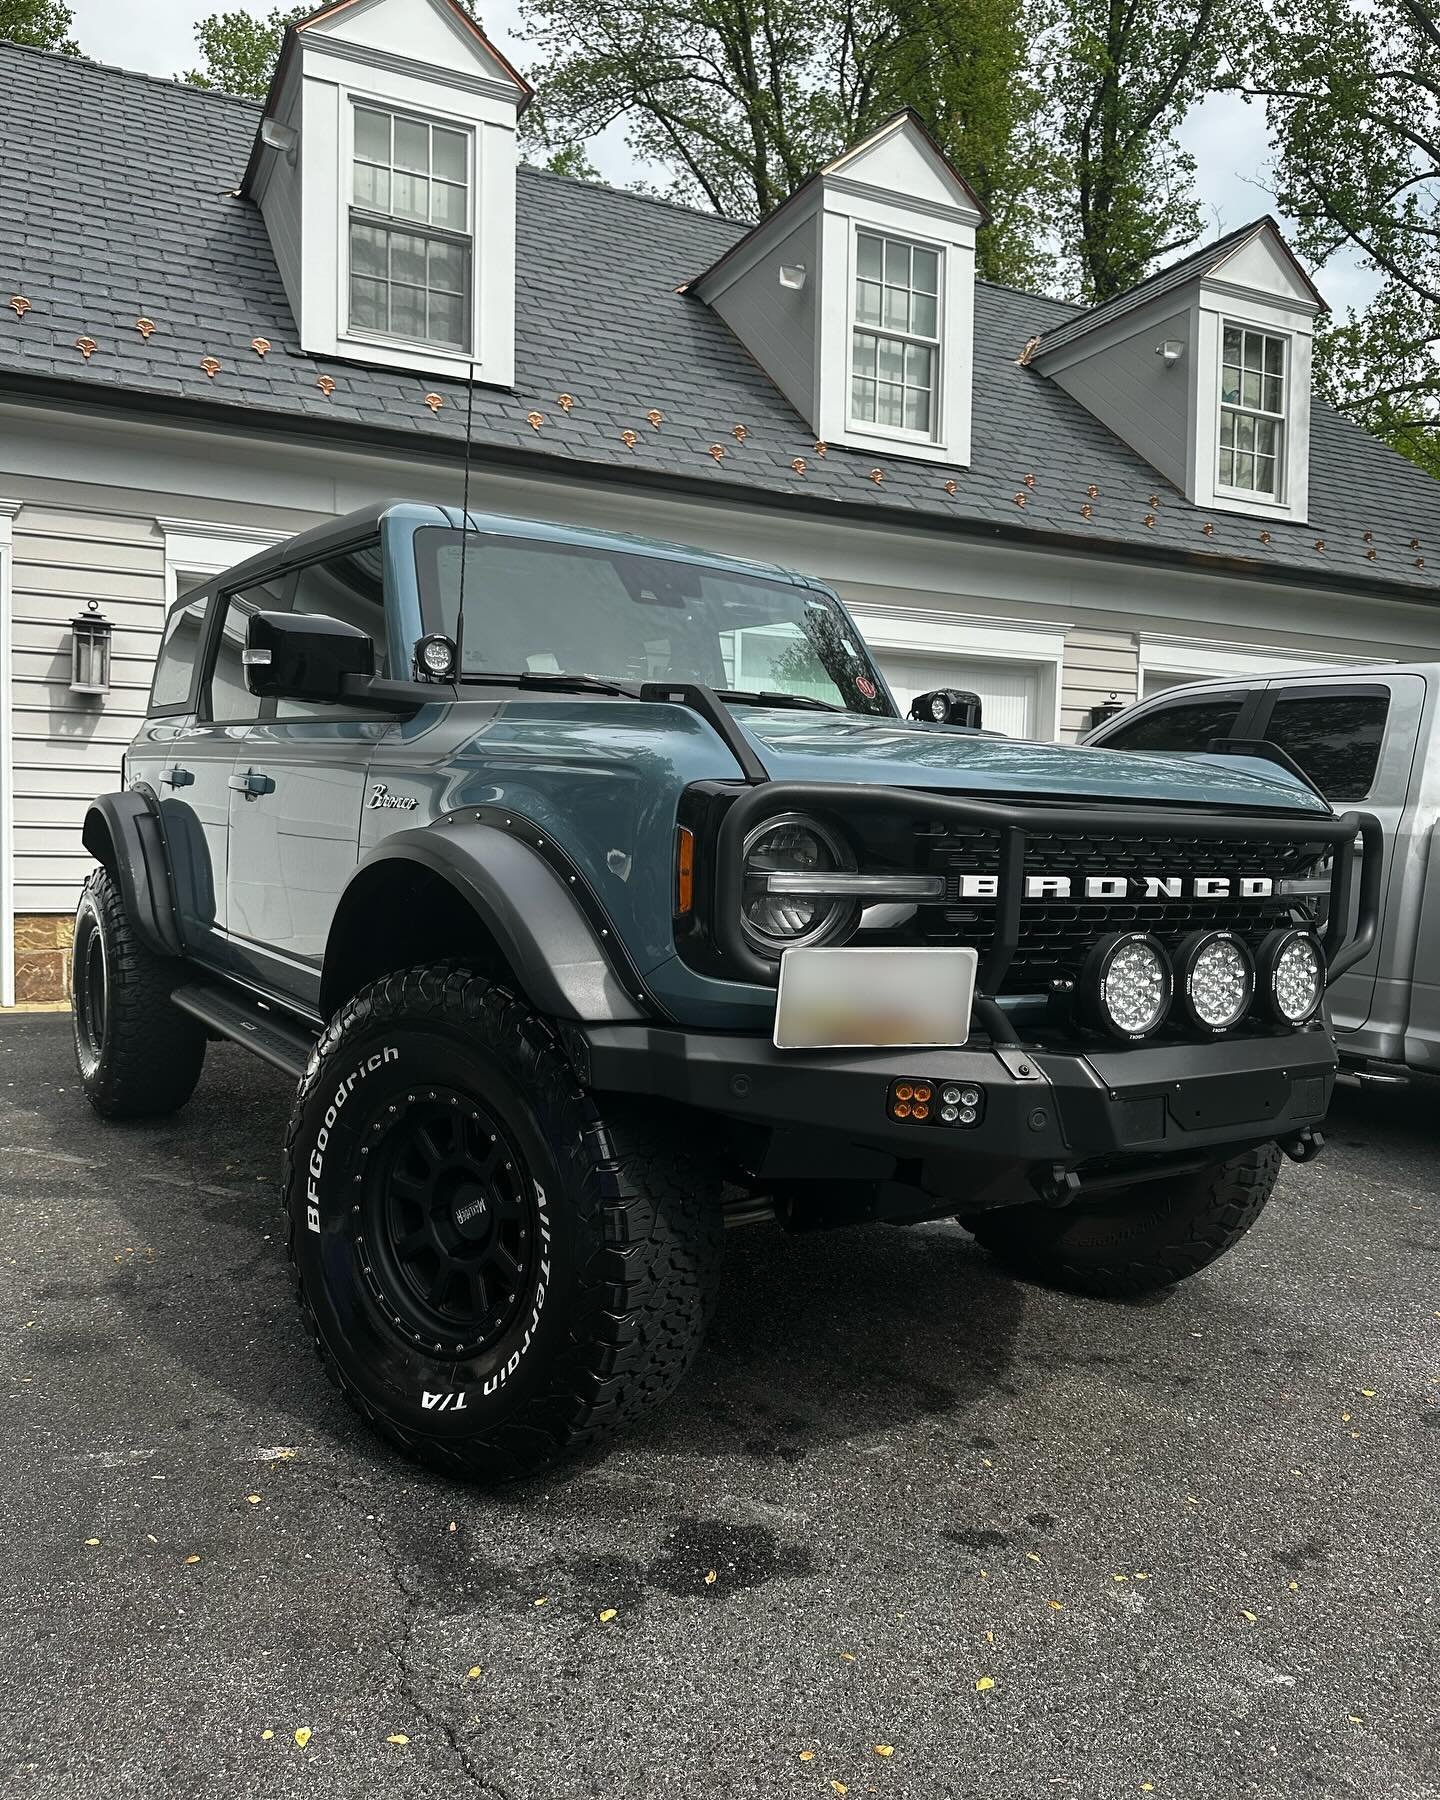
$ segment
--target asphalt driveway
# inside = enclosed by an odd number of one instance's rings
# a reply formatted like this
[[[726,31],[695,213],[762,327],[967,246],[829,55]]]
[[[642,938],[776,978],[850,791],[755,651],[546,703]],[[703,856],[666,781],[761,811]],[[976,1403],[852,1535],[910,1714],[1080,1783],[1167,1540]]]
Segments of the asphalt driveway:
[[[305,1796],[320,1800],[578,1800],[588,1796],[931,1797],[1439,1797],[1440,1111],[1427,1099],[1343,1098],[1325,1159],[1285,1173],[1279,1195],[1247,1242],[1213,1270],[1155,1303],[1118,1307],[1025,1288],[1003,1276],[957,1227],[791,1238],[764,1226],[731,1234],[726,1288],[706,1353],[676,1403],[597,1464],[489,1497],[406,1467],[354,1423],[312,1359],[289,1293],[276,1175],[287,1084],[236,1050],[214,1048],[197,1098],[175,1121],[104,1128],[79,1097],[63,1017],[0,1019],[0,1349],[8,1408],[0,1474],[0,1791],[10,1800]]]

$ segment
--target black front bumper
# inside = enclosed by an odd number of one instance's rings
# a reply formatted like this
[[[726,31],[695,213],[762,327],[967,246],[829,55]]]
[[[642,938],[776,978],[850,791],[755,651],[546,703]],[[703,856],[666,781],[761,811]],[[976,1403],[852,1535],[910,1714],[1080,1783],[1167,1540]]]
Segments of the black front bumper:
[[[1324,1119],[1338,1066],[1334,1045],[1319,1025],[1286,1034],[1075,1053],[1002,1045],[944,1050],[780,1051],[759,1037],[629,1025],[581,1027],[572,1049],[595,1090],[647,1096],[784,1133],[820,1134],[841,1161],[864,1149],[895,1159],[1073,1168],[1096,1159],[1179,1157],[1276,1140],[1293,1143]],[[889,1115],[893,1082],[977,1087],[984,1099],[974,1125],[939,1124],[935,1107],[923,1123]]]

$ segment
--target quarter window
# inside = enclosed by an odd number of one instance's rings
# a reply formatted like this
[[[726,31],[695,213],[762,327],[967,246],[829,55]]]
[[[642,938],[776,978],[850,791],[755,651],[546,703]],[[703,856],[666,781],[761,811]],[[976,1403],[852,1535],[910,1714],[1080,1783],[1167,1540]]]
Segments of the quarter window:
[[[202,640],[207,596],[203,593],[195,599],[175,606],[167,619],[153,677],[150,710],[151,715],[166,711],[183,711],[188,709],[197,659]]]
[[[1239,717],[1242,701],[1238,695],[1201,702],[1185,702],[1159,708],[1108,734],[1103,741],[1103,748],[1131,751],[1203,752],[1213,738],[1230,736]]]
[[[369,106],[356,106],[349,239],[350,329],[461,350],[470,348],[472,238],[470,234],[470,133]]]
[[[1220,485],[1278,500],[1286,413],[1286,339],[1231,323],[1223,327],[1218,478]]]
[[[852,351],[851,413],[854,420],[934,436],[939,365],[940,251],[903,240],[861,230],[857,235]]]

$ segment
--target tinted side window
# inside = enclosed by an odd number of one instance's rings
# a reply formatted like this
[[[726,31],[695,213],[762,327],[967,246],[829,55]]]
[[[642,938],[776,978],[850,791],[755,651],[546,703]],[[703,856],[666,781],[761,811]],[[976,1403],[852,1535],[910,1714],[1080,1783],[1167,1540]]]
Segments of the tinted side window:
[[[1388,697],[1380,694],[1348,695],[1332,691],[1324,694],[1282,696],[1275,701],[1266,731],[1267,739],[1283,748],[1332,802],[1358,801],[1368,794],[1376,773],[1388,710]]]
[[[373,640],[376,676],[387,676],[389,660],[383,599],[383,566],[378,543],[302,567],[297,573],[291,603],[294,613],[332,617],[361,629]],[[367,716],[364,707],[339,706],[281,699],[276,702],[276,719],[360,717]]]
[[[153,679],[150,706],[151,714],[164,710],[188,710],[196,661],[200,650],[207,597],[203,594],[193,600],[177,605],[171,610],[164,627]]]
[[[1239,695],[1204,701],[1191,701],[1160,708],[1111,733],[1104,741],[1105,748],[1139,751],[1203,752],[1212,738],[1228,736],[1239,718],[1243,697]]]
[[[268,582],[232,592],[222,597],[223,611],[212,663],[204,715],[218,723],[251,722],[261,716],[262,702],[250,693],[246,684],[242,658],[250,616],[257,611],[286,611],[293,576],[287,573]]]

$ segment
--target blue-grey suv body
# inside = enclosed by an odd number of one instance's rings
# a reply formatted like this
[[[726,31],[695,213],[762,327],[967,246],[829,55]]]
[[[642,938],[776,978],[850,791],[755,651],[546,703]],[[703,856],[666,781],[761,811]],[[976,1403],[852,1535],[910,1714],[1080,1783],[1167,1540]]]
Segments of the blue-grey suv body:
[[[84,831],[98,864],[76,913],[75,1043],[87,1094],[107,1117],[169,1111],[190,1096],[209,1036],[232,1037],[299,1078],[285,1178],[302,1302],[323,1358],[362,1413],[412,1450],[479,1477],[518,1472],[594,1437],[673,1388],[693,1352],[714,1290],[721,1226],[763,1216],[797,1227],[955,1215],[1014,1267],[1091,1292],[1134,1293],[1201,1268],[1242,1235],[1270,1193],[1281,1157],[1314,1155],[1336,1065],[1322,1010],[1326,979],[1363,953],[1375,929],[1375,821],[1334,812],[1294,772],[1248,756],[1185,760],[1062,749],[903,721],[851,618],[827,588],[781,571],[635,539],[400,502],[354,514],[257,556],[180,601],[167,621],[147,719],[127,755],[122,790],[96,800]]]

